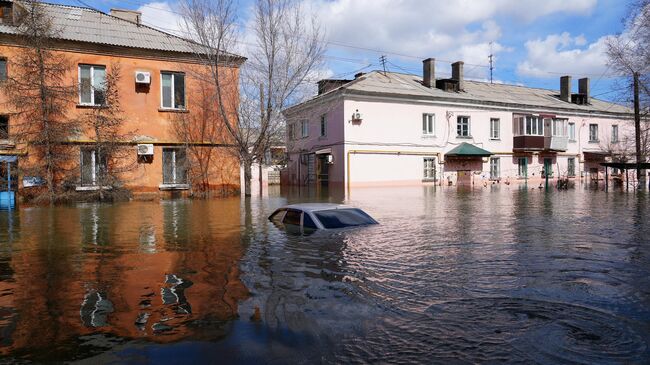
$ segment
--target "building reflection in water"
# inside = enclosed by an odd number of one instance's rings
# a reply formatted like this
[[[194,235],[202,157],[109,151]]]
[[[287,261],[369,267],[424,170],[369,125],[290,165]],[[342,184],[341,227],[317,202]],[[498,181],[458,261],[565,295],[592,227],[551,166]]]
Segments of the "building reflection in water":
[[[240,199],[200,202],[175,201],[159,202],[137,202],[108,205],[89,204],[76,207],[35,208],[18,210],[21,236],[14,238],[16,250],[9,255],[0,252],[0,336],[0,354],[29,354],[33,360],[57,361],[47,354],[62,346],[80,346],[80,339],[89,334],[98,333],[128,339],[139,338],[162,343],[175,341],[188,337],[209,339],[213,336],[223,336],[227,330],[224,324],[236,318],[238,303],[248,297],[248,291],[239,278],[239,262],[244,250],[239,229]],[[4,246],[9,244],[7,237],[0,237]]]

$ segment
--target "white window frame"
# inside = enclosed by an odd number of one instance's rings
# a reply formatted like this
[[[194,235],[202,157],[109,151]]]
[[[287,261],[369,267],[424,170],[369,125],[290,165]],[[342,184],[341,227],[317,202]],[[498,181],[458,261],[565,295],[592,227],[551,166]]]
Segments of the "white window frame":
[[[435,181],[436,179],[436,158],[434,157],[424,157],[423,160],[423,181]]]
[[[498,157],[492,157],[489,159],[490,169],[490,180],[496,180],[500,179],[500,158]],[[493,172],[493,164],[496,168],[495,174],[493,174]],[[492,163],[495,162],[495,164]]]
[[[165,169],[164,160],[164,156],[162,159],[162,169],[163,174],[162,178],[163,182],[163,185],[184,185],[188,184],[189,176],[188,177],[189,169],[186,172],[184,179],[185,181],[178,182],[177,175],[177,169],[176,154],[178,150],[183,150],[183,148],[167,147],[163,147],[162,152],[163,156],[167,152],[172,152],[171,175],[172,173],[173,181],[171,182],[166,182],[164,174]],[[185,149],[185,155],[187,160],[187,149]]]
[[[93,148],[80,148],[80,182],[82,186],[98,186],[97,182],[98,178],[98,173],[97,169],[99,165],[97,162],[97,151]],[[90,166],[92,178],[92,183],[88,184],[83,181],[83,173],[85,166],[83,162],[84,160],[84,152],[88,153],[89,151],[91,158],[91,166]]]
[[[599,142],[598,135],[598,124],[592,123],[590,124],[589,125],[589,142]],[[595,127],[595,135],[592,135],[592,127]]]
[[[319,133],[320,137],[326,137],[327,135],[327,118],[326,114],[322,114],[320,118],[319,129]]]
[[[95,68],[103,68],[106,75],[106,66],[102,65],[82,64],[78,64],[78,93],[79,105],[101,106],[103,104],[95,104],[95,90],[98,89],[94,84],[95,80],[94,74],[95,72]],[[90,103],[86,103],[82,101],[82,94],[81,71],[81,67],[90,67]]]
[[[435,136],[435,114],[433,113],[423,113],[422,116],[422,135],[425,136]]]
[[[569,157],[567,160],[567,176],[570,177],[575,177],[576,175],[576,158],[574,157]],[[573,162],[573,167],[571,163],[571,162]],[[571,167],[573,168],[573,171],[570,170],[572,170]]]
[[[518,176],[521,178],[527,178],[528,176],[528,157],[518,157],[517,166],[518,164]],[[523,165],[521,164],[522,160],[525,161]],[[523,167],[524,172],[522,175],[522,165]]]
[[[554,118],[551,122],[551,135],[554,137],[568,137],[568,119],[562,118]]]
[[[619,141],[619,129],[617,124],[615,124],[611,126],[611,143],[618,143]]]
[[[462,138],[471,138],[471,120],[470,116],[463,115],[459,115],[457,118],[457,123],[456,127],[457,131],[457,137]],[[466,135],[462,134],[462,126],[461,128],[461,132],[459,135],[458,131],[458,127],[461,126],[461,118],[467,119],[466,120],[467,129],[467,133]],[[465,122],[462,123],[465,124]]]
[[[303,120],[299,123],[301,123],[301,138],[305,138],[309,137],[309,124],[308,120]]]
[[[490,139],[493,140],[500,140],[500,118],[490,118]],[[496,125],[496,128],[493,127]]]
[[[187,110],[187,79],[186,74],[182,72],[166,71],[160,71],[160,101],[161,109],[168,110]],[[174,94],[175,88],[175,74],[180,74],[184,76],[185,81],[184,82],[183,94],[184,100],[184,106],[181,108],[176,107],[175,102]],[[171,93],[170,99],[171,103],[171,107],[165,107],[164,102],[163,75],[170,74],[171,76],[171,83],[170,87]]]
[[[574,142],[576,141],[576,123],[574,122],[569,122],[567,126],[568,130],[567,128],[568,139],[569,141]]]

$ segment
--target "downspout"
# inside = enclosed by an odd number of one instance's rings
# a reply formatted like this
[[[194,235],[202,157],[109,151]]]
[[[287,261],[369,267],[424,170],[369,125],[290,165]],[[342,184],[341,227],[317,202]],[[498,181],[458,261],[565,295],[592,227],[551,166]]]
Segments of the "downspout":
[[[429,152],[431,153],[423,152],[400,151],[390,150],[349,150],[347,153],[347,165],[346,163],[347,171],[347,188],[349,192],[351,184],[351,154],[371,154],[384,155],[401,155],[424,156],[436,156],[439,162],[441,158],[441,152]]]

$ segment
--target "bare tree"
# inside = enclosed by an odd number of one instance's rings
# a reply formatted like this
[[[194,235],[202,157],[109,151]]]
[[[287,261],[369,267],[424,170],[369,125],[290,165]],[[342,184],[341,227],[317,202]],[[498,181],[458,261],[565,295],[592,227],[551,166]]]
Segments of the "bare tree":
[[[70,168],[73,148],[65,143],[75,132],[73,122],[67,118],[66,111],[74,93],[74,83],[66,78],[71,66],[69,59],[61,53],[52,50],[52,43],[59,31],[53,26],[52,19],[38,1],[14,3],[14,13],[17,30],[17,36],[22,45],[16,57],[11,60],[11,74],[6,85],[7,102],[12,110],[12,136],[22,147],[28,147],[29,152],[28,163],[20,165],[24,175],[44,178],[47,189],[45,193],[37,195],[35,200],[46,200],[53,203],[57,198],[66,170]]]
[[[298,98],[306,80],[320,65],[324,51],[322,31],[313,17],[306,17],[298,2],[291,0],[256,0],[253,15],[248,27],[251,31],[252,44],[247,40],[248,47],[244,47],[244,33],[237,30],[236,7],[233,0],[182,0],[181,7],[185,27],[189,34],[194,35],[196,42],[196,54],[199,60],[210,69],[220,115],[243,167],[244,175],[244,196],[251,196],[252,162],[262,160],[274,133],[281,131],[283,121],[280,112]],[[238,59],[231,54],[238,49],[246,49],[249,60],[242,73],[241,84],[241,100],[237,97],[236,88],[237,74],[233,69]],[[305,23],[305,17],[310,21]]]
[[[650,0],[638,0],[631,8],[630,15],[625,21],[625,31],[616,37],[611,38],[607,43],[608,50],[609,66],[617,73],[627,79],[629,87],[626,94],[634,99],[635,119],[635,132],[636,162],[645,162],[647,154],[647,144],[648,136],[647,115],[643,118],[646,122],[642,123],[641,109],[646,109],[650,102]],[[644,173],[637,167],[637,177],[643,189],[645,183]]]
[[[93,141],[85,150],[94,154],[96,172],[94,177],[99,200],[103,201],[110,197],[112,199],[123,193],[122,189],[123,183],[121,177],[123,173],[134,169],[136,165],[132,158],[133,149],[128,142],[133,138],[134,131],[125,131],[124,126],[124,118],[120,103],[119,85],[121,77],[121,67],[119,63],[112,63],[105,72],[104,82],[94,90],[97,107],[90,108],[79,117],[76,122],[87,132],[89,137]],[[84,161],[90,153],[82,154],[82,163],[94,163],[91,161]],[[86,178],[82,169],[82,181]]]

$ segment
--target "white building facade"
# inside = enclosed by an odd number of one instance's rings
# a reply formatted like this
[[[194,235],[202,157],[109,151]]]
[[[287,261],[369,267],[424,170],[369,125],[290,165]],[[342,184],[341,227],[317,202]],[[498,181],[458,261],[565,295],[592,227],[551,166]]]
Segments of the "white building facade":
[[[424,60],[424,77],[404,74],[378,71],[356,76],[354,80],[326,80],[319,82],[319,96],[283,111],[287,119],[288,183],[296,185],[343,186],[421,184],[437,183],[442,185],[533,182],[538,183],[546,178],[595,179],[604,178],[601,163],[626,153],[633,147],[633,118],[629,108],[589,97],[589,79],[579,79],[579,93],[571,93],[571,77],[562,77],[560,91],[463,80],[463,65],[461,61],[452,65],[452,79],[435,79],[435,60]],[[476,154],[474,147],[488,151],[489,157]]]

